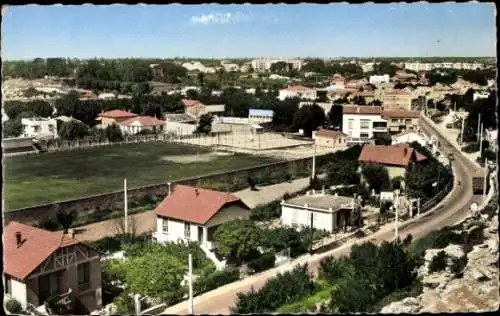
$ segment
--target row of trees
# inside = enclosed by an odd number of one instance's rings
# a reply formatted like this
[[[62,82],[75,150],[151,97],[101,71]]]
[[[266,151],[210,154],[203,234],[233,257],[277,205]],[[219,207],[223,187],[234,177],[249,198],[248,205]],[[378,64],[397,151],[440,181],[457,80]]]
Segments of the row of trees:
[[[364,77],[363,71],[360,65],[348,63],[342,64],[335,62],[327,62],[323,60],[319,59],[311,59],[302,67],[301,71],[306,72],[314,72],[320,74],[327,75],[331,76],[338,73],[342,74],[346,77],[353,79],[360,79]]]

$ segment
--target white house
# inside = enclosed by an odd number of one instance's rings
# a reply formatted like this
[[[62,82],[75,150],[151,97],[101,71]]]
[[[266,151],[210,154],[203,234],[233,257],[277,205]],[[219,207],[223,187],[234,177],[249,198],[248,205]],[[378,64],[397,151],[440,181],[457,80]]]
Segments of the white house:
[[[324,192],[314,192],[314,190],[309,192],[305,195],[281,202],[281,216],[280,221],[283,226],[302,228],[311,226],[311,221],[314,229],[323,230],[330,232],[334,232],[347,226],[351,226],[350,222],[354,211],[358,211],[359,205],[353,197],[348,197],[326,194]]]
[[[311,105],[315,104],[322,108],[324,111],[326,116],[328,114],[333,106],[333,103],[331,102],[318,102],[306,101],[302,101],[304,102],[300,102],[298,106],[299,108],[299,109],[306,105]]]
[[[263,123],[272,122],[274,114],[274,110],[260,109],[249,109],[248,121],[251,123],[255,123],[259,124]]]
[[[164,132],[166,123],[163,121],[151,116],[138,116],[126,120],[119,123],[120,128],[124,134],[129,134],[133,135],[142,132],[140,131],[148,130],[154,132]]]
[[[376,75],[370,76],[369,81],[370,84],[378,84],[389,83],[390,81],[390,76],[387,74],[383,74],[385,75]]]
[[[172,133],[178,136],[191,135],[195,131],[197,126],[196,123],[196,118],[188,114],[183,113],[181,114],[166,114],[165,116],[166,126],[166,130],[168,133]]]
[[[169,195],[157,206],[155,210],[157,226],[156,231],[152,236],[159,242],[195,242],[199,244],[202,249],[214,262],[218,260],[214,257],[212,251],[216,246],[213,237],[214,233],[221,224],[238,219],[249,219],[251,211],[249,207],[239,198],[232,194],[183,185],[175,185]]]
[[[417,132],[413,131],[407,131],[393,136],[392,139],[392,145],[406,143],[410,144],[414,142],[418,142],[420,145],[425,147],[428,143],[428,141],[424,134],[422,133]]]
[[[56,119],[52,118],[45,118],[37,117],[33,118],[21,118],[22,128],[22,137],[52,137],[57,138],[58,134],[57,133],[57,123]]]
[[[102,93],[100,94],[99,94],[98,98],[101,99],[105,99],[103,100],[110,99],[115,99],[116,97],[117,96],[113,93]]]
[[[388,133],[388,124],[387,120],[383,119],[382,116],[383,111],[381,107],[377,106],[361,106],[357,107],[351,106],[343,106],[342,125],[342,132],[348,136],[348,143],[363,142],[370,140],[376,133]]]
[[[297,97],[302,99],[315,100],[317,99],[317,91],[314,89],[299,85],[295,85],[297,86],[289,86],[285,89],[280,90],[278,98],[283,101],[287,98],[292,98]]]
[[[473,101],[476,101],[478,99],[486,99],[488,98],[490,94],[488,92],[482,91],[476,91],[475,93],[474,91],[473,97]]]

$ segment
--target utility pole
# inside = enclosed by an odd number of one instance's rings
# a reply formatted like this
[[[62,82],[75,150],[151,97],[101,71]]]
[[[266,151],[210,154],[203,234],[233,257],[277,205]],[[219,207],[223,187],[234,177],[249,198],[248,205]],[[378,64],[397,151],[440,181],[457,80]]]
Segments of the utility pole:
[[[461,131],[460,134],[460,145],[462,145],[463,141],[464,125],[464,118],[462,117]]]
[[[316,147],[314,143],[313,145],[314,149],[313,153],[312,168],[312,179],[316,178],[315,177],[316,161]]]
[[[398,200],[399,194],[399,190],[396,190],[395,208],[395,239],[397,242],[398,236],[398,228],[399,214],[398,207],[399,205]]]
[[[311,240],[310,245],[310,251],[309,249],[310,254],[312,254],[313,246],[314,239],[312,238],[314,237],[313,232],[313,212],[311,209],[310,214],[310,236]]]
[[[477,134],[477,140],[479,143],[480,137],[481,121],[481,115],[479,112],[478,119]]]
[[[190,253],[188,257],[188,262],[189,272],[188,276],[189,290],[188,312],[190,315],[194,315],[193,294],[192,275],[192,254]]]
[[[137,315],[139,316],[141,311],[140,299],[140,295],[139,294],[135,294],[134,297],[135,310],[136,314]]]
[[[483,134],[483,123],[481,123],[479,137],[479,154],[481,158],[482,156],[482,150]]]
[[[483,193],[483,201],[487,200],[486,199],[487,187],[488,169],[488,159],[486,158],[485,160],[484,175]]]
[[[127,191],[127,181],[128,180],[124,179],[124,211],[125,215],[124,220],[125,221],[124,226],[124,231],[126,235],[128,232],[128,210]]]
[[[420,198],[418,198],[417,201],[417,216],[421,215],[420,214]]]

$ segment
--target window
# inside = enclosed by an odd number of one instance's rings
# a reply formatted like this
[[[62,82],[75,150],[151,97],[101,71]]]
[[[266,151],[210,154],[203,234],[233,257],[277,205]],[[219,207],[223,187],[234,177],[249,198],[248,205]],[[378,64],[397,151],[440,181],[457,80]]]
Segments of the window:
[[[360,133],[360,138],[368,138],[369,136],[369,134],[367,133]]]
[[[168,234],[168,219],[163,218],[165,219],[162,220],[162,230],[164,234]]]
[[[393,119],[391,120],[393,123],[397,123],[399,121],[397,119]]]
[[[61,276],[60,272],[56,272],[49,275],[49,296],[52,296],[61,294],[61,289],[60,284]]]
[[[53,126],[55,125],[49,125],[49,130],[50,132],[54,132],[55,127]]]
[[[90,264],[91,263],[87,262],[78,265],[78,286],[79,290],[85,290],[89,288],[90,288]]]
[[[184,234],[185,238],[190,238],[190,224],[188,223],[184,223]]]
[[[411,119],[406,119],[405,122],[406,125],[410,125],[411,123]]]
[[[360,128],[363,129],[369,129],[370,127],[370,120],[365,119],[361,119],[363,120],[360,120]]]
[[[348,129],[353,129],[354,119],[349,119],[348,122]]]
[[[34,132],[39,132],[40,130],[40,126],[35,126],[37,125],[33,126]]]

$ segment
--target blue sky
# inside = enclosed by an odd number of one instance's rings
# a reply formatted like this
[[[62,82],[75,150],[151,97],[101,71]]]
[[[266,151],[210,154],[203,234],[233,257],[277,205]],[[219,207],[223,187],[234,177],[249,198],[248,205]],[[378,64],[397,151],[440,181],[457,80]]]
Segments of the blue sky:
[[[495,8],[493,4],[481,3],[401,4],[366,4],[356,5],[342,4],[320,5],[316,4],[288,5],[181,5],[41,6],[11,6],[4,11],[2,23],[2,57],[8,59],[20,59],[40,57],[157,57],[161,58],[180,57],[221,58],[228,57],[279,57],[406,56],[496,56],[496,43]]]

